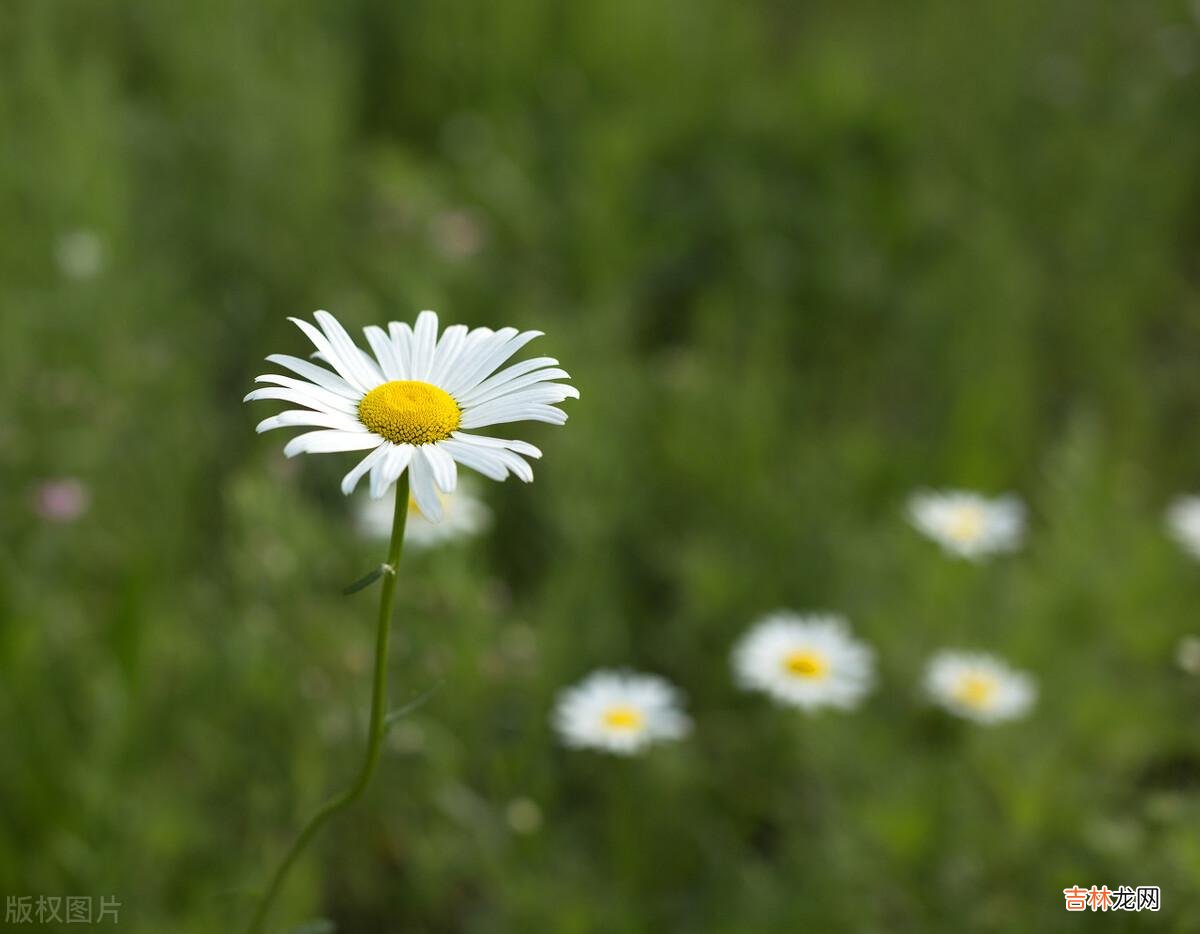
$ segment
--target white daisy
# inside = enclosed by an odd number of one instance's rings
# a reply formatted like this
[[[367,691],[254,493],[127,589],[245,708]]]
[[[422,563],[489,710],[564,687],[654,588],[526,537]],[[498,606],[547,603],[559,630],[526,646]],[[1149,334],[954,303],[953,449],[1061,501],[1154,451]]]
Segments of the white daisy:
[[[463,480],[453,494],[437,493],[443,505],[443,517],[441,522],[433,523],[427,520],[417,507],[415,499],[410,494],[404,541],[406,545],[422,549],[478,534],[486,529],[492,519],[490,509],[474,492],[467,482]],[[394,513],[394,491],[380,499],[373,499],[366,495],[360,496],[355,505],[355,521],[360,534],[367,538],[386,540],[390,537]]]
[[[920,531],[938,543],[948,552],[972,560],[979,560],[990,554],[1015,551],[1022,543],[1025,521],[1025,507],[1019,499],[1010,495],[992,499],[971,491],[948,490],[944,491],[919,491],[911,497],[908,506],[909,521]]]
[[[421,512],[433,523],[441,520],[444,508],[437,492],[452,493],[456,487],[458,463],[497,481],[511,473],[529,483],[533,472],[525,457],[538,458],[542,453],[529,443],[474,434],[470,430],[522,420],[563,424],[568,417],[556,404],[579,395],[575,387],[553,381],[569,377],[551,357],[537,357],[494,371],[542,332],[503,328],[499,330],[452,325],[438,335],[438,317],[433,311],[421,311],[414,326],[392,321],[386,331],[373,325],[363,330],[373,354],[361,350],[332,315],[319,310],[314,314],[320,330],[304,320],[292,319],[318,349],[314,355],[332,370],[293,356],[277,354],[265,358],[301,376],[263,375],[255,381],[272,385],[249,393],[244,400],[276,399],[304,406],[261,421],[256,430],[301,426],[316,428],[292,438],[284,447],[284,454],[370,451],[342,480],[342,491],[348,495],[369,472],[371,497],[381,498],[408,468],[412,494]]]
[[[1166,514],[1168,531],[1180,546],[1191,556],[1200,559],[1200,496],[1191,495],[1177,498],[1169,507]]]
[[[856,707],[874,684],[874,656],[870,647],[852,638],[844,618],[829,614],[801,615],[781,610],[760,620],[734,647],[733,665],[737,681],[743,688],[762,691],[780,702],[811,711],[825,706],[846,709]]]
[[[925,688],[933,701],[956,715],[983,723],[994,723],[1019,718],[1028,712],[1035,702],[1037,693],[1033,680],[1026,674],[1013,670],[1002,660],[987,654],[946,650],[938,653],[928,663],[925,676]]]
[[[654,742],[681,738],[690,731],[690,719],[681,711],[678,692],[663,678],[624,671],[601,670],[593,673],[580,683],[565,690],[559,695],[552,720],[563,742],[568,746],[595,748],[622,755],[635,754]]]

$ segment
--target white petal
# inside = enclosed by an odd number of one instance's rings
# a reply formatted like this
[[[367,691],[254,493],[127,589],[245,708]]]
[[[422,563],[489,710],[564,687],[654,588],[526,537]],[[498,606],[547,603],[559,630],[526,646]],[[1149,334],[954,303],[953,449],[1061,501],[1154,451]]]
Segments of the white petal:
[[[336,318],[324,310],[319,310],[314,313],[314,317],[321,326],[328,338],[333,348],[343,361],[351,370],[360,383],[368,390],[379,384],[382,380],[377,367],[372,363],[368,364],[363,359],[363,353]]]
[[[397,322],[390,322],[388,330],[393,344],[396,360],[399,366],[401,374],[400,379],[405,380],[412,379],[412,344],[413,336],[411,328],[407,323]]]
[[[542,457],[542,452],[537,447],[524,441],[518,440],[501,439],[483,435],[477,435],[459,431],[452,433],[452,438],[476,446],[490,448],[506,448],[535,459]]]
[[[415,380],[427,381],[429,372],[433,364],[438,328],[438,318],[436,312],[425,310],[418,315],[413,331],[413,349],[411,378]]]
[[[495,452],[459,441],[447,440],[439,443],[458,463],[496,481],[503,481],[508,475],[508,468]]]
[[[490,401],[499,401],[512,402],[518,400],[526,400],[558,404],[567,399],[579,399],[579,389],[572,384],[555,382],[542,382],[497,397]]]
[[[377,359],[383,375],[389,381],[400,380],[404,378],[402,369],[396,356],[394,344],[383,329],[377,326],[369,326],[364,329],[364,333]]]
[[[350,399],[311,383],[288,376],[272,374],[265,374],[255,378],[255,382],[273,384],[293,390],[315,401],[303,403],[325,410],[342,412],[357,415],[357,399]]]
[[[270,387],[253,390],[245,396],[243,401],[275,400],[284,401],[307,406],[315,410],[338,414],[351,415],[351,412],[340,406],[336,407],[325,403],[307,391],[295,389]]]
[[[453,325],[446,328],[438,342],[434,354],[434,359],[427,378],[429,382],[438,385],[445,379],[445,375],[450,372],[456,361],[461,353],[468,334],[468,328],[464,325]]]
[[[570,398],[578,397],[578,391],[570,384],[550,383],[542,383],[504,394],[483,403],[462,406],[463,413],[503,410],[526,404],[545,404],[556,405]]]
[[[498,463],[503,473],[512,472],[525,482],[531,482],[533,478],[532,467],[511,448],[516,447],[525,452],[532,452],[531,456],[539,457],[541,453],[537,448],[519,441],[506,441],[461,433],[455,433],[454,440],[439,442],[443,447],[464,465],[491,477]],[[486,467],[476,466],[481,459]]]
[[[511,407],[497,408],[486,407],[464,414],[459,427],[467,429],[520,421],[538,421],[553,424],[564,424],[567,420],[567,414],[561,410],[545,404],[528,404]]]
[[[310,380],[314,383],[336,394],[354,400],[360,399],[361,393],[335,373],[300,358],[284,354],[273,354],[266,357],[266,361],[277,363]]]
[[[350,471],[344,477],[341,484],[342,492],[346,495],[351,494],[359,481],[373,465],[389,451],[389,443],[380,443],[377,448],[367,455]]]
[[[344,360],[321,331],[308,322],[298,318],[288,318],[301,329],[318,350],[315,356],[332,366],[351,386],[364,393],[374,387],[367,384],[356,375],[359,361],[356,353],[349,361]]]
[[[457,470],[454,459],[448,452],[441,450],[437,444],[432,444],[421,447],[421,453],[428,461],[431,468],[436,485],[441,491],[448,494],[453,492],[456,486]]]
[[[423,515],[431,522],[440,522],[443,514],[441,502],[436,491],[432,471],[427,459],[422,456],[414,456],[411,461],[410,478],[412,496]]]
[[[461,354],[453,372],[449,376],[444,387],[446,391],[456,396],[470,390],[479,380],[491,374],[483,368],[488,358],[520,333],[515,328],[507,327],[494,332],[487,329],[476,329],[469,334],[467,345]]]
[[[494,374],[458,397],[461,403],[468,403],[473,401],[490,390],[542,367],[555,367],[559,361],[551,357],[538,357],[518,362]]]
[[[560,379],[569,379],[569,374],[560,368],[547,368],[518,377],[485,389],[483,387],[489,381],[485,381],[469,393],[463,395],[458,401],[461,406],[479,405],[492,400],[544,382]],[[569,391],[561,398],[578,397],[578,390],[570,386],[564,386]]]
[[[394,445],[389,445],[389,449],[381,462],[373,468],[371,478],[371,496],[377,499],[382,497],[386,492],[398,479],[410,462],[415,449],[410,445]]]
[[[279,427],[318,426],[352,432],[366,432],[367,428],[350,417],[339,414],[302,410],[289,410],[261,421],[255,428],[259,434]]]
[[[488,376],[498,367],[536,337],[542,336],[543,332],[537,331],[527,331],[519,334],[501,344],[484,357],[476,366],[469,375],[464,376],[462,383],[456,385],[456,392],[463,393],[467,392]],[[453,396],[455,391],[450,391]]]
[[[451,365],[442,372],[437,385],[449,392],[449,387],[453,385],[460,376],[473,366],[497,339],[497,333],[488,328],[472,328],[466,335]]]
[[[380,499],[387,490],[384,468],[386,459],[386,450],[384,457],[374,463],[370,469],[369,484],[369,494],[372,499]]]
[[[493,453],[498,458],[520,479],[526,483],[533,482],[533,471],[529,464],[517,454],[506,449],[496,449]]]
[[[373,356],[365,350],[359,348],[358,352],[364,366],[371,376],[373,388],[385,382],[380,366]]]
[[[284,456],[291,457],[301,453],[327,453],[369,449],[380,444],[382,439],[370,432],[365,433],[336,430],[320,430],[299,435],[289,441],[284,448]]]

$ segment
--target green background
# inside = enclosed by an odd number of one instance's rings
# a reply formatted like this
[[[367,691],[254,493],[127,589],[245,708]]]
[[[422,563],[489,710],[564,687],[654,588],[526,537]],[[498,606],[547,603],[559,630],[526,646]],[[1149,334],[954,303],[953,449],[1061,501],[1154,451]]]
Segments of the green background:
[[[274,916],[280,932],[326,917],[342,932],[496,932],[1065,931],[1064,886],[1160,884],[1163,912],[1104,919],[1108,929],[1195,931],[1200,910],[1200,684],[1175,666],[1175,643],[1196,626],[1200,572],[1162,533],[1162,511],[1175,494],[1200,485],[1200,83],[1200,13],[1182,2],[788,3],[778,0],[417,2],[12,0],[0,19],[0,895],[117,895],[122,932],[233,932],[305,815],[351,775],[363,744],[375,591],[344,598],[338,590],[381,559],[381,545],[359,540],[337,483],[352,455],[282,459],[282,436],[252,430],[276,406],[241,404],[268,353],[307,349],[285,317],[327,307],[352,329],[437,308],[446,322],[544,329],[533,350],[558,357],[582,392],[566,427],[517,430],[545,450],[534,485],[481,483],[497,521],[488,537],[405,559],[392,654],[392,702],[436,692],[396,727],[368,797],[330,826],[302,863]],[[781,606],[842,611],[880,654],[880,688],[859,712],[808,717],[732,687],[728,649],[756,616]],[[547,723],[555,692],[598,666],[660,672],[685,691],[696,734],[630,761],[560,748]],[[904,523],[906,495],[926,484],[1018,492],[1031,506],[1028,548],[981,567],[948,559]],[[931,711],[918,690],[924,659],[944,645],[994,650],[1038,677],[1043,695],[1029,720],[986,730]],[[46,523],[30,506],[38,482],[69,475],[89,486],[92,508],[75,524]],[[73,230],[95,231],[105,258],[94,278],[64,276],[55,246]],[[524,798],[541,812],[540,827],[509,819]]]

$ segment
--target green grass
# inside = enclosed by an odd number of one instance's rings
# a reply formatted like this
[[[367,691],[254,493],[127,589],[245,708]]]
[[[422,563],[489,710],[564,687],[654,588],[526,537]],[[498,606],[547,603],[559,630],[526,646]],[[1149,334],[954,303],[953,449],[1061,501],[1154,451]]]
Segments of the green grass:
[[[1200,684],[1174,667],[1174,644],[1195,628],[1200,572],[1162,535],[1161,512],[1173,494],[1200,486],[1199,27],[1186,3],[857,4],[752,2],[458,3],[15,0],[0,16],[0,680],[0,895],[117,895],[123,932],[232,932],[306,815],[356,767],[368,701],[374,595],[338,592],[380,560],[382,547],[358,540],[337,484],[351,457],[281,458],[281,438],[252,431],[269,409],[239,403],[269,352],[302,353],[305,340],[284,319],[325,306],[354,328],[436,307],[446,321],[539,328],[582,392],[566,428],[521,431],[545,451],[534,484],[486,485],[496,528],[480,541],[405,558],[393,647],[393,703],[437,691],[397,727],[369,795],[323,835],[284,893],[277,928],[327,916],[344,932],[471,932],[1062,931],[1066,885],[1161,884],[1163,912],[1124,917],[1125,930],[1193,930],[1200,870]],[[755,616],[780,606],[844,611],[880,655],[881,687],[860,712],[807,718],[732,687],[727,651]],[[560,749],[546,720],[556,692],[594,667],[627,665],[667,675],[685,691],[695,736],[631,762]],[[1017,491],[1032,508],[1029,548],[982,568],[951,562],[904,525],[904,497],[925,484]],[[917,690],[925,657],[946,644],[994,650],[1038,676],[1043,697],[1030,720],[986,731],[928,710]],[[81,477],[94,501],[79,523],[48,525],[30,510],[30,488],[50,476]],[[104,271],[85,282],[63,277],[53,259],[60,236],[93,229],[104,242]],[[541,809],[541,828],[518,834],[505,815],[522,798]]]

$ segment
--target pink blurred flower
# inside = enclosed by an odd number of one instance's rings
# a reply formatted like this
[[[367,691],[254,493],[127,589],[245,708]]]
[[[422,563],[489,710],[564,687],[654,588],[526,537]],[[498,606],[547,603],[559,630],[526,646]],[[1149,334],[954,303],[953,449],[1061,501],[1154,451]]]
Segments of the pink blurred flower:
[[[37,486],[34,492],[34,509],[41,518],[51,522],[66,523],[75,521],[87,511],[90,501],[90,496],[85,484],[74,478],[58,478],[44,481]]]

